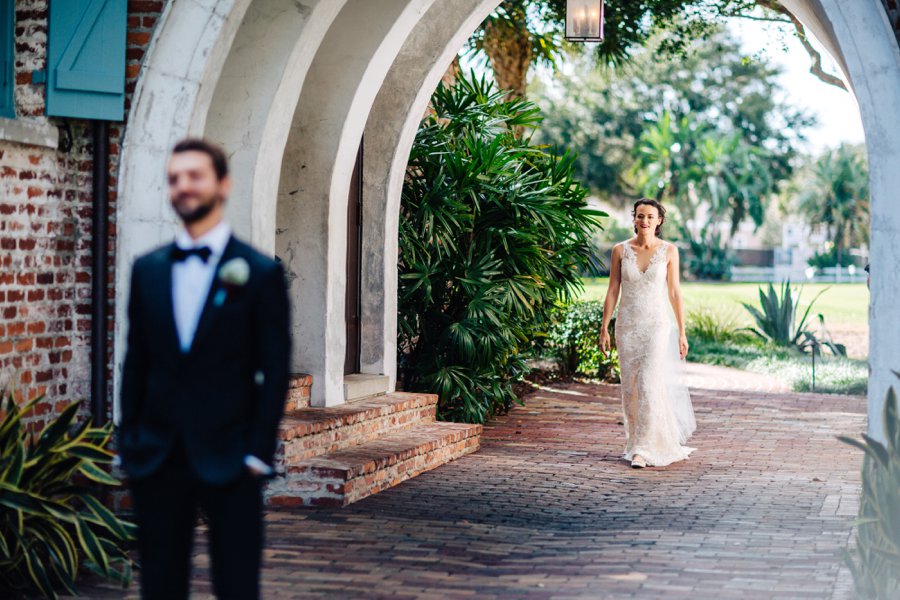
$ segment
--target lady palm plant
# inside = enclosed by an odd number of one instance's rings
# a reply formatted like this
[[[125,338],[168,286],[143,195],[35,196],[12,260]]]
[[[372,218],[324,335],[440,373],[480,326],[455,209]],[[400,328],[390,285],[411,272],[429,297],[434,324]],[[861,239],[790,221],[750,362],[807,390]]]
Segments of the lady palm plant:
[[[75,581],[81,566],[126,585],[131,579],[131,563],[122,545],[133,538],[134,526],[118,518],[94,496],[92,485],[116,486],[120,484],[100,466],[112,462],[113,455],[108,449],[112,425],[101,428],[91,427],[89,420],[73,426],[79,403],[72,403],[37,436],[22,423],[22,418],[42,397],[19,407],[10,393],[0,420],[0,596],[7,597],[13,593],[36,593],[54,598],[59,589],[75,595]]]
[[[508,99],[484,80],[471,75],[459,78],[449,87],[439,86],[432,98],[433,113],[422,123],[411,152],[402,200],[399,246],[399,292],[398,343],[400,382],[405,389],[420,389],[439,393],[441,418],[481,423],[493,413],[507,409],[515,399],[511,383],[525,373],[524,358],[532,339],[547,332],[554,302],[572,300],[582,288],[579,273],[591,266],[591,233],[604,213],[587,208],[586,191],[573,177],[574,158],[570,154],[555,155],[530,143],[530,134],[542,118],[534,105],[522,99]]]

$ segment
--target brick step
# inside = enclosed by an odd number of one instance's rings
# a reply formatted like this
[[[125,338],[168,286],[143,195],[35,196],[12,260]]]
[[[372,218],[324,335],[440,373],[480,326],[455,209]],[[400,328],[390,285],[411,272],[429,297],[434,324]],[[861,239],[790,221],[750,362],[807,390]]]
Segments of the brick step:
[[[376,439],[349,448],[310,458],[287,469],[285,477],[271,482],[266,491],[267,505],[274,507],[325,506],[344,506],[402,482],[424,472],[479,449],[482,425],[441,422],[418,423],[411,429],[385,434]]]
[[[279,432],[279,447],[275,460],[277,470],[283,471],[311,457],[351,447],[380,437],[385,434],[407,429],[421,423],[433,422],[436,416],[437,395],[397,392],[350,401],[334,407],[315,407],[289,411],[282,420]]]

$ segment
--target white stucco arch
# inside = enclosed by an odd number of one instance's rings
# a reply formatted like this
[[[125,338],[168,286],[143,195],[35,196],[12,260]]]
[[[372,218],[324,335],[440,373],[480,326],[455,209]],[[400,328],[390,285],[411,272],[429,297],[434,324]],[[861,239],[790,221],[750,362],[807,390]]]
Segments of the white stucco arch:
[[[132,105],[121,158],[118,213],[116,356],[120,366],[130,265],[137,253],[171,238],[175,223],[164,200],[163,171],[170,145],[185,134],[205,134],[223,143],[231,154],[237,189],[229,211],[238,231],[265,250],[278,252],[293,275],[296,346],[295,367],[313,373],[315,404],[338,404],[345,339],[343,318],[346,205],[350,175],[361,133],[366,132],[364,227],[362,371],[394,375],[396,344],[396,246],[400,191],[409,150],[432,91],[457,49],[500,0],[219,0],[183,0],[169,3],[155,32]],[[895,268],[900,228],[900,215],[891,214],[892,191],[900,188],[900,171],[892,168],[900,156],[900,140],[890,134],[900,126],[900,52],[880,0],[783,0],[833,53],[847,73],[862,112],[870,158],[872,207],[872,301],[870,311],[870,434],[880,436],[883,395],[893,380],[891,360],[900,355],[900,339],[891,333],[900,319],[900,274]]]
[[[268,253],[276,252],[276,220],[282,226],[281,242],[293,287],[294,370],[313,374],[313,404],[326,405],[343,402],[342,374],[345,341],[343,323],[346,204],[350,172],[369,109],[401,45],[434,0],[228,0],[215,3],[187,0],[168,4],[152,41],[129,115],[134,125],[126,130],[119,184],[117,269],[116,385],[117,389],[124,345],[126,293],[131,264],[137,255],[170,239],[178,225],[165,200],[164,168],[172,144],[186,135],[203,135],[221,143],[229,154],[235,186],[226,211],[237,233]],[[368,372],[390,374],[382,366],[370,367]],[[202,24],[199,37],[185,30]],[[283,202],[280,214],[275,208],[279,197]]]
[[[409,154],[418,126],[432,93],[451,62],[467,39],[498,3],[479,0],[457,0],[435,3],[403,45],[375,100],[366,125],[366,158],[363,171],[363,246],[361,271],[362,305],[361,365],[364,372],[396,373],[398,228],[402,185]]]
[[[222,145],[229,154],[230,167],[236,175],[227,213],[237,232],[264,252],[275,254],[275,232],[278,177],[271,174],[279,171],[293,116],[305,79],[317,50],[347,0],[314,1],[301,4],[291,0],[254,1],[245,12],[224,64],[202,126],[204,136]],[[198,121],[205,117],[197,114]]]
[[[281,168],[278,198],[276,252],[283,260],[289,275],[294,311],[293,329],[297,367],[313,375],[312,401],[314,405],[325,406],[343,402],[344,363],[346,339],[345,320],[347,202],[352,171],[368,114],[379,90],[404,41],[435,0],[350,0],[322,41],[309,71],[295,111]],[[379,365],[374,368],[376,374],[394,375]]]

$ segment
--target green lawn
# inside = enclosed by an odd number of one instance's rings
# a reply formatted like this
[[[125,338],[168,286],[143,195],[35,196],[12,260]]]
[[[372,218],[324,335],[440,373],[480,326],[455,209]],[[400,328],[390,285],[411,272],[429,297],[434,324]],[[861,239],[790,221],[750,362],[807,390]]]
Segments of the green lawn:
[[[815,302],[811,315],[813,320],[818,313],[824,314],[828,326],[843,325],[867,326],[869,293],[865,284],[817,284],[803,284],[801,294],[801,310],[805,310],[810,300],[822,290],[827,290]],[[739,302],[747,302],[755,306],[759,303],[758,289],[762,286],[767,289],[767,284],[749,283],[706,283],[684,282],[682,286],[686,313],[704,306],[724,316],[731,315],[737,318],[740,325],[750,325],[750,316]],[[605,296],[608,278],[584,278],[585,288],[583,299],[602,301]]]

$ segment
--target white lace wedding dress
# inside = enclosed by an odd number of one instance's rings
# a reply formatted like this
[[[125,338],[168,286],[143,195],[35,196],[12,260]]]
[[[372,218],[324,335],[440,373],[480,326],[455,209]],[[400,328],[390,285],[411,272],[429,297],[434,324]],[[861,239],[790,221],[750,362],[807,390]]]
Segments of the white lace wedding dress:
[[[634,249],[626,241],[621,262],[621,294],[615,326],[616,341],[621,369],[621,388],[626,436],[625,460],[630,460],[638,454],[651,466],[663,466],[687,458],[695,449],[683,445],[697,427],[689,393],[684,385],[678,346],[678,330],[668,295],[667,276],[667,242],[662,242],[644,272],[640,271]]]

